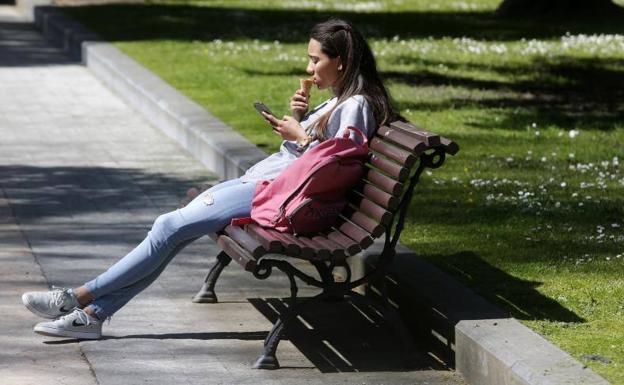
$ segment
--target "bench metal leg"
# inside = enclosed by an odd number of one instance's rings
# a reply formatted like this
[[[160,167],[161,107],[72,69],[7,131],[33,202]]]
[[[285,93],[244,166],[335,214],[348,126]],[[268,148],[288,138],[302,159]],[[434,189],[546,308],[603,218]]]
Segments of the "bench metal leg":
[[[307,299],[294,305],[289,307],[285,313],[280,315],[278,319],[265,339],[263,352],[252,367],[255,369],[279,369],[279,363],[276,357],[276,353],[277,347],[283,335],[284,327],[294,320],[302,311],[305,307],[324,299],[329,295],[326,293],[321,293],[313,297]]]
[[[277,369],[280,367],[276,355],[277,347],[283,334],[284,323],[280,317],[278,319],[265,339],[263,352],[254,364],[253,369]]]
[[[205,282],[197,294],[193,297],[192,301],[195,303],[217,303],[218,301],[214,289],[216,282],[224,268],[231,262],[231,258],[223,251],[217,255],[215,263],[211,267],[205,279]]]

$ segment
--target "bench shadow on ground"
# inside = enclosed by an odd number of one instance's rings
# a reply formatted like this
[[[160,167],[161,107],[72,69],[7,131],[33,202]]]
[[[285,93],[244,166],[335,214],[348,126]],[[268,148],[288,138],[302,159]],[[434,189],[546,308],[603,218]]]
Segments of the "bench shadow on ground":
[[[396,320],[387,316],[387,312],[378,301],[359,298],[356,302],[349,299],[338,302],[325,302],[304,312],[301,317],[293,322],[282,342],[289,341],[307,358],[314,367],[323,373],[346,372],[383,372],[426,370],[449,370],[452,364],[442,362],[417,341],[410,348],[409,354],[405,354],[407,347],[396,332]],[[257,341],[256,349],[258,356],[262,350],[262,343],[268,331],[241,332],[230,331],[203,333],[138,334],[119,336],[105,336],[101,340],[147,339],[154,340],[234,340]],[[285,311],[289,298],[248,298],[251,305],[271,322],[275,322],[279,314]],[[48,345],[72,344],[82,341],[74,339],[44,341]],[[308,370],[309,366],[288,366],[283,368]],[[278,360],[281,352],[278,348]]]
[[[581,323],[586,321],[556,301],[541,294],[538,290],[540,282],[525,280],[514,277],[488,263],[472,251],[464,251],[449,255],[429,255],[417,258],[407,253],[398,252],[391,268],[385,279],[389,299],[397,308],[402,320],[419,345],[431,355],[453,367],[455,360],[455,326],[458,322],[466,320],[483,320],[513,318],[524,320],[548,320],[566,323]],[[478,280],[485,289],[486,299],[458,282],[475,287],[474,282]],[[379,299],[381,288],[380,282],[376,282],[368,288],[367,293],[370,297]],[[425,261],[424,258],[435,261],[453,276],[444,273]],[[462,277],[471,277],[471,282],[467,282]],[[374,257],[367,261],[374,263]]]

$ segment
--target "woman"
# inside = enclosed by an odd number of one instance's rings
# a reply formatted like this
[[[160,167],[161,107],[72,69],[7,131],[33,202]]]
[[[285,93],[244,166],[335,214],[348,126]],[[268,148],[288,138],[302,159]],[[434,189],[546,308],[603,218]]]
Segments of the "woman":
[[[333,19],[317,25],[312,29],[308,46],[309,63],[306,69],[319,89],[331,89],[334,96],[309,112],[308,95],[302,90],[295,92],[290,104],[292,115],[279,119],[263,112],[264,117],[283,140],[280,150],[252,167],[241,177],[216,185],[198,196],[184,208],[162,215],[157,218],[147,236],[138,246],[106,271],[78,288],[26,293],[21,297],[26,307],[38,316],[57,320],[37,324],[34,329],[36,333],[54,336],[91,339],[101,338],[102,321],[111,316],[156,279],[175,255],[189,243],[205,234],[216,232],[228,224],[233,217],[249,217],[256,181],[275,178],[304,152],[326,138],[341,135],[348,126],[355,126],[370,137],[378,126],[390,120],[394,113],[386,90],[379,77],[372,52],[361,34],[349,22]]]

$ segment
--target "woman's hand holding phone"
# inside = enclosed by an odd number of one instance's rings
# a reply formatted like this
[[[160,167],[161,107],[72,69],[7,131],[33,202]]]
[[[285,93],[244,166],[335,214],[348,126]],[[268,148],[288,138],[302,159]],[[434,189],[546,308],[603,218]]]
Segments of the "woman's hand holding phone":
[[[262,113],[263,117],[267,120],[272,127],[274,132],[282,137],[282,139],[290,141],[298,141],[306,137],[305,131],[296,119],[290,116],[284,116],[283,119],[278,119],[274,116],[267,113],[263,111]]]
[[[301,121],[303,117],[307,112],[309,108],[308,101],[309,103],[309,96],[304,91],[300,89],[295,93],[291,99],[290,106],[291,111],[293,118],[299,122]]]

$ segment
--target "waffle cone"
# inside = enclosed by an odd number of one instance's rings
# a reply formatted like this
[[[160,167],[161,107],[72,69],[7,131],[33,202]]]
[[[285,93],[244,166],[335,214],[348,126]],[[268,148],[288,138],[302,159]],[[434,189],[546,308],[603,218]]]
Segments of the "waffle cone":
[[[309,78],[305,79],[300,79],[301,90],[303,90],[305,94],[305,95],[309,95],[311,89],[314,83],[313,79]]]

